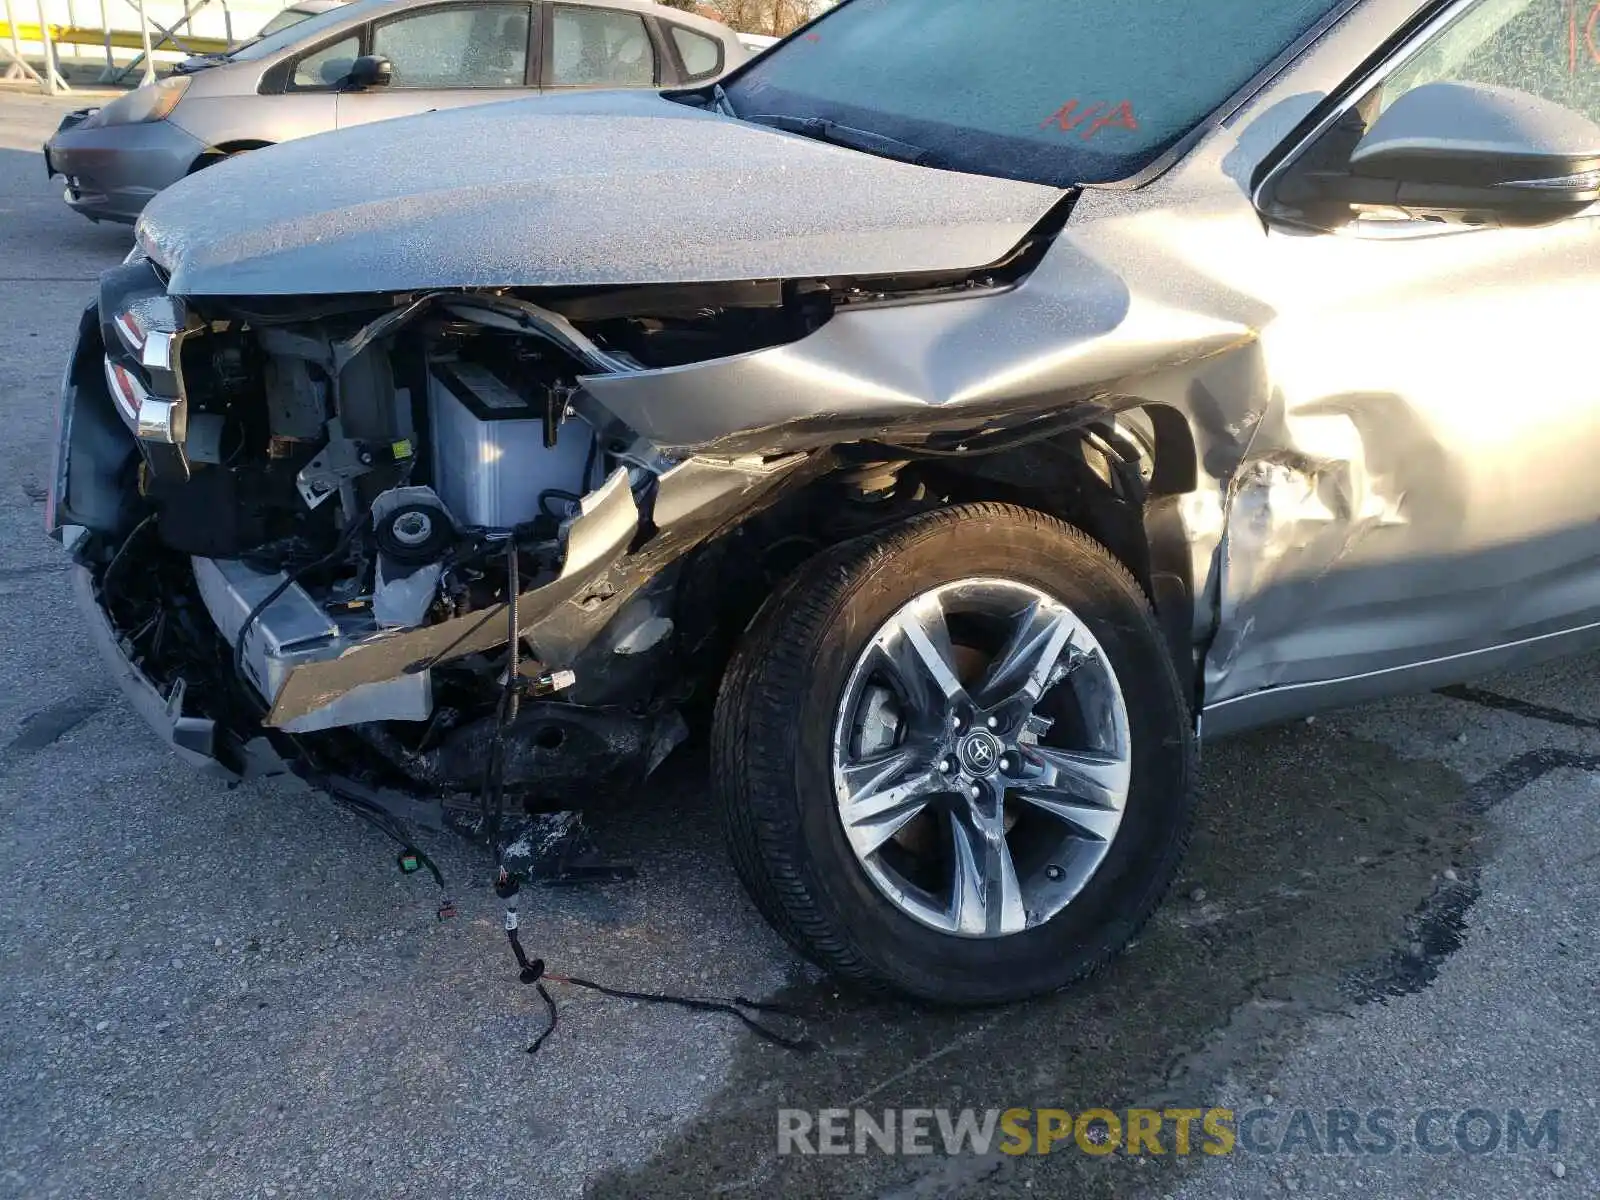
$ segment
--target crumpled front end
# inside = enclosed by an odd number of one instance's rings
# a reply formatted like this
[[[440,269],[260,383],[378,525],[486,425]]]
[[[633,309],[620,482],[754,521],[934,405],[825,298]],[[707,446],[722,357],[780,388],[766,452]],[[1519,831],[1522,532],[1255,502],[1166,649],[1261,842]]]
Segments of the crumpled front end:
[[[1227,482],[1245,461],[1262,404],[1246,369],[1260,340],[1250,313],[1210,313],[1131,286],[1066,228],[1071,196],[1000,260],[977,269],[653,284],[425,289],[396,293],[175,297],[161,266],[139,259],[106,276],[98,308],[86,315],[66,390],[63,469],[52,521],[89,571],[96,603],[125,652],[165,697],[183,680],[182,716],[216,722],[218,747],[259,745],[319,772],[433,796],[484,792],[482,747],[515,745],[508,785],[531,801],[578,805],[643,779],[709,705],[733,642],[775,586],[819,551],[941,505],[996,498],[1026,503],[1078,525],[1114,551],[1152,595],[1179,674],[1193,681],[1216,628],[1215,576]]]
[[[137,433],[138,413],[127,408],[128,396],[113,400],[113,382],[119,378],[102,340],[98,305],[90,305],[81,318],[76,344],[63,380],[54,459],[46,505],[46,526],[73,553],[72,588],[91,640],[110,677],[122,688],[133,707],[185,762],[208,773],[230,778],[277,773],[284,766],[265,739],[249,731],[249,721],[229,720],[228,690],[216,671],[205,669],[215,640],[182,573],[171,575],[148,535],[152,524],[139,508],[138,481],[146,467]],[[149,450],[157,460],[171,443],[157,442]]]
[[[582,374],[636,370],[633,360],[605,350],[560,315],[509,295],[452,293],[196,305],[167,293],[159,270],[140,258],[105,275],[98,304],[85,312],[64,385],[47,524],[75,555],[77,593],[108,666],[142,714],[187,761],[236,777],[292,765],[303,773],[433,796],[479,792],[485,748],[498,740],[503,785],[547,806],[574,806],[633,787],[685,736],[683,651],[704,643],[706,631],[676,613],[675,578],[686,556],[805,477],[810,455],[667,457],[593,404],[576,383]]]

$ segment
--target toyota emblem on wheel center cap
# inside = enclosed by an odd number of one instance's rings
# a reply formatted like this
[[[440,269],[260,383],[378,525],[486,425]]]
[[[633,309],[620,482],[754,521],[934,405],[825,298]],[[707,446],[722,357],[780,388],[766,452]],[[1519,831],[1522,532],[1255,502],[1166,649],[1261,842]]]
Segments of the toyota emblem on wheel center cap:
[[[959,751],[962,762],[970,774],[977,776],[987,775],[995,769],[1001,757],[1000,742],[991,734],[982,730],[974,730],[961,741]]]

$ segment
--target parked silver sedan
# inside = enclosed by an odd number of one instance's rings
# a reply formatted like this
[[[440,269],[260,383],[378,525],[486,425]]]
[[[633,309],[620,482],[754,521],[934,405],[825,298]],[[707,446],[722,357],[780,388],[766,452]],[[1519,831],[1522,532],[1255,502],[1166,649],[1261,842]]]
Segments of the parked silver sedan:
[[[730,29],[716,22],[640,0],[359,0],[303,18],[214,60],[190,60],[182,71],[97,108],[70,113],[44,148],[48,172],[66,176],[66,203],[92,220],[133,221],[154,194],[185,176],[233,155],[304,136],[398,116],[518,97],[539,91],[691,84],[709,80],[752,56]]]

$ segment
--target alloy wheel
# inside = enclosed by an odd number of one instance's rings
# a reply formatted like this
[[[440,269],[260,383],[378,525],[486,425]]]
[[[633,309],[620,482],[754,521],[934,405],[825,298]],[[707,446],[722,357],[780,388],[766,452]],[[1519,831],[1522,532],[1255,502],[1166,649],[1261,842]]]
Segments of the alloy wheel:
[[[1131,775],[1129,723],[1121,686],[1098,641],[1068,606],[1031,585],[1002,578],[971,578],[927,590],[903,606],[880,627],[859,656],[840,698],[832,743],[832,776],[841,824],[858,862],[880,892],[903,913],[936,930],[962,937],[999,938],[1040,926],[1064,911],[1104,861],[1122,821]]]

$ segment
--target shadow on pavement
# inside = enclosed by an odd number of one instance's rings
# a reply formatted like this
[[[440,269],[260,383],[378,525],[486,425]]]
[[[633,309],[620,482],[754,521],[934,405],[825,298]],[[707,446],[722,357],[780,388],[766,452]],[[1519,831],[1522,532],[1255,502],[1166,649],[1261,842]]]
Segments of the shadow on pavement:
[[[61,199],[64,185],[60,177],[47,178],[42,151],[0,148],[0,284],[17,286],[29,283],[92,283],[102,271],[120,262],[133,243],[131,226],[95,223],[69,209]]]
[[[596,1179],[590,1194],[599,1197],[945,1195],[1113,1196],[1171,1187],[1185,1160],[1091,1158],[1072,1149],[1043,1158],[890,1158],[874,1150],[864,1157],[781,1157],[775,1153],[778,1108],[1062,1108],[1071,1111],[1183,1102],[1202,1108],[1227,1100],[1213,1089],[1264,1074],[1311,1015],[1346,1009],[1374,991],[1374,973],[1410,970],[1410,957],[1429,953],[1411,930],[1444,870],[1467,857],[1475,831],[1462,778],[1437,764],[1401,760],[1386,748],[1301,724],[1207,747],[1199,822],[1183,878],[1131,952],[1085,984],[1042,1002],[1001,1010],[944,1013],[841,996],[828,984],[791,990],[785,999],[808,1010],[821,1053],[801,1057],[747,1038],[728,1084],[701,1119],[641,1171]]]

